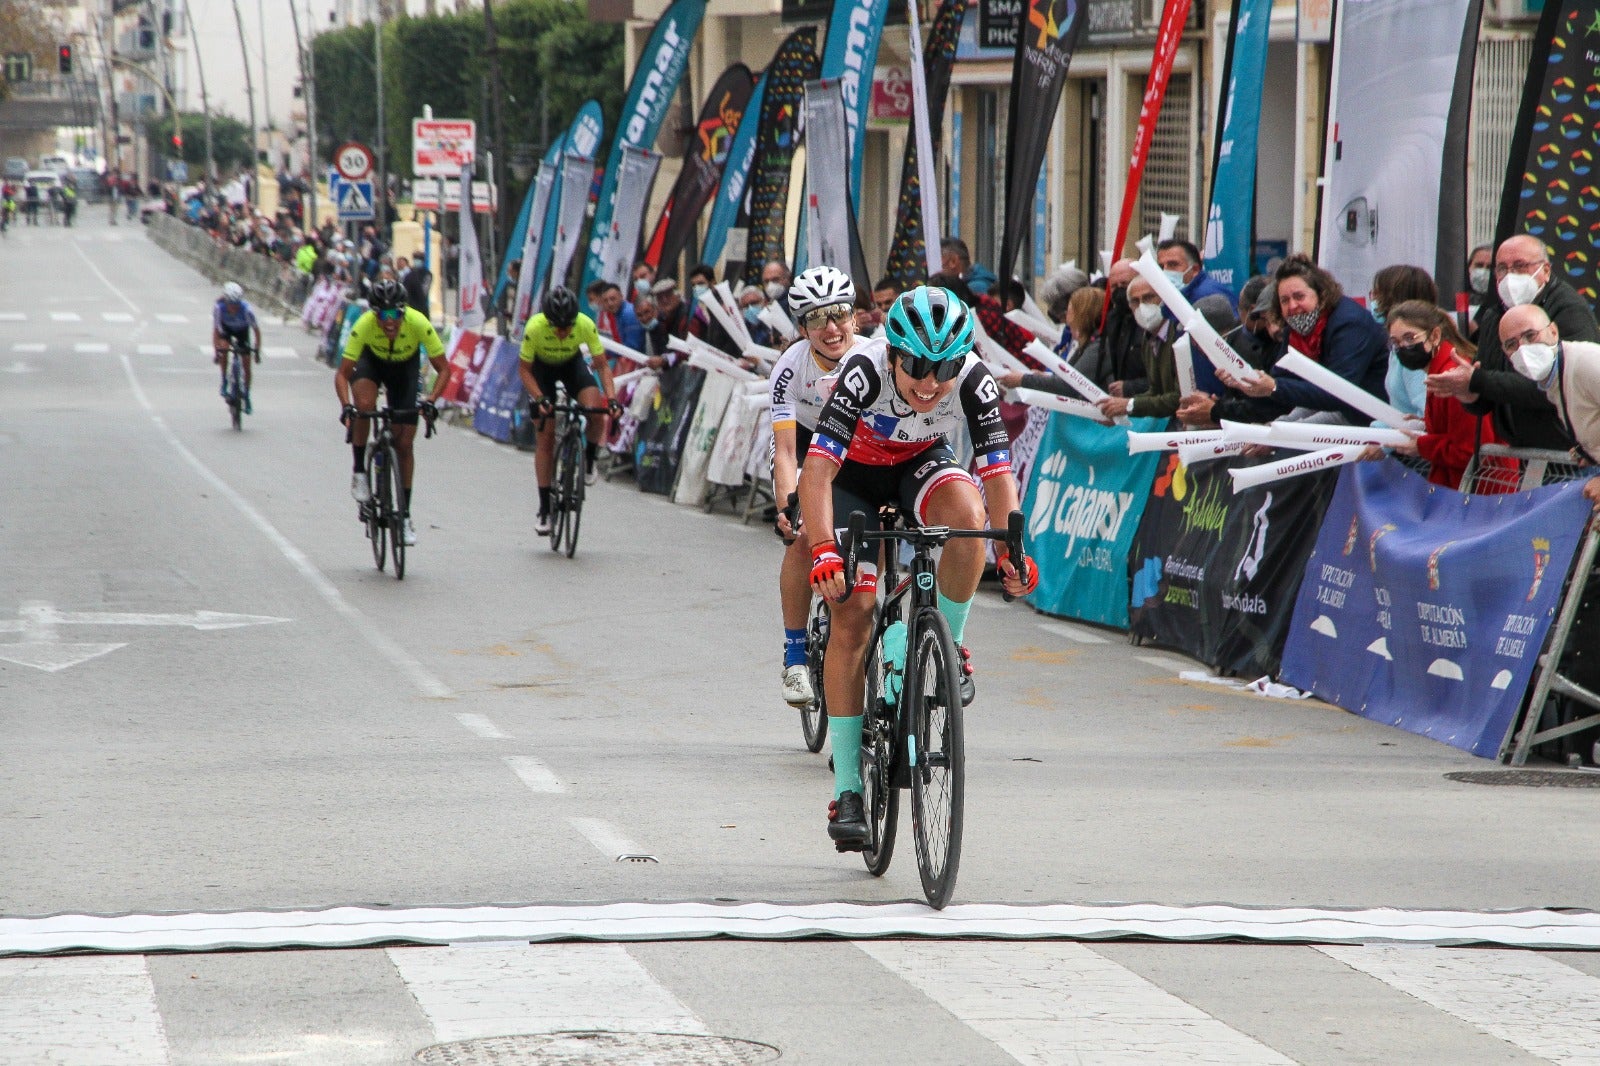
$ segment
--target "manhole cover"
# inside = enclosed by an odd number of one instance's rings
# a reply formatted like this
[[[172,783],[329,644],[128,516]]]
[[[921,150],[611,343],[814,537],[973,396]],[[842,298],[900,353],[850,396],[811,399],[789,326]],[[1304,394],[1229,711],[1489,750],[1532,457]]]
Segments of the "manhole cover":
[[[1504,786],[1585,788],[1600,788],[1600,773],[1580,771],[1542,770],[1510,770],[1506,771],[1472,771],[1452,772],[1444,775],[1447,779],[1468,783]]]
[[[777,1048],[765,1044],[725,1037],[687,1034],[601,1032],[603,1031],[515,1035],[464,1040],[430,1046],[415,1053],[414,1062],[439,1066],[597,1066],[601,1064],[628,1064],[632,1066],[745,1066],[776,1061],[781,1055]]]

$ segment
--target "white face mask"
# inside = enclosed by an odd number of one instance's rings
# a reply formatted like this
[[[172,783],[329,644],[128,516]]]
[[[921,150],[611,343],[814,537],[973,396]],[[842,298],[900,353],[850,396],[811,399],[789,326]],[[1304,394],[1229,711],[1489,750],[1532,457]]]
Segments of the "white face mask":
[[[776,281],[770,281],[765,283],[764,288],[769,299],[775,300],[779,300],[786,294],[787,290],[785,286],[780,282]]]
[[[1488,292],[1491,279],[1491,269],[1486,267],[1480,267],[1469,270],[1469,283],[1473,292],[1482,295]]]
[[[1555,346],[1541,343],[1525,344],[1510,354],[1510,358],[1514,367],[1518,372],[1543,388],[1556,363],[1557,351]]]
[[[1160,327],[1164,319],[1162,308],[1158,305],[1139,303],[1134,310],[1134,316],[1138,325],[1148,332],[1155,333]]]
[[[1173,286],[1181,290],[1187,283],[1185,279],[1183,271],[1164,270],[1163,274]]]
[[[1542,287],[1531,274],[1508,273],[1498,284],[1498,293],[1507,308],[1528,304],[1532,303]]]

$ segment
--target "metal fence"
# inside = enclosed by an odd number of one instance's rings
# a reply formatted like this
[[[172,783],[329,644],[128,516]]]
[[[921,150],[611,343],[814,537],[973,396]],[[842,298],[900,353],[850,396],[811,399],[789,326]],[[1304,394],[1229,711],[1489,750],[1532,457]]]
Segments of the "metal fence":
[[[1483,444],[1479,449],[1463,474],[1459,491],[1469,495],[1476,495],[1524,491],[1546,485],[1562,483],[1591,476],[1595,471],[1586,471],[1571,453],[1563,451],[1513,448],[1502,444]]]

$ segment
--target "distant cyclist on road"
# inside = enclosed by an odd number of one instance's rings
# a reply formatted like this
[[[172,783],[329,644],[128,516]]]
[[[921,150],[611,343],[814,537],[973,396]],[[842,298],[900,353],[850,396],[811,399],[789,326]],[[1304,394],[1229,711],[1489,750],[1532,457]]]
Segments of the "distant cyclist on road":
[[[600,408],[602,395],[599,382],[603,382],[605,401],[613,416],[621,413],[609,363],[593,319],[579,312],[576,296],[564,287],[554,287],[544,298],[541,312],[532,316],[526,324],[520,355],[520,373],[537,425],[535,468],[539,499],[536,531],[540,536],[550,534],[550,487],[554,471],[554,421],[551,417],[557,383],[564,385],[568,397],[584,407]],[[594,484],[597,452],[605,431],[605,414],[587,414],[585,483]],[[579,358],[580,348],[588,349],[589,362]]]
[[[341,422],[348,424],[357,412],[369,414],[376,410],[379,384],[383,385],[390,410],[411,412],[395,415],[392,422],[402,485],[400,506],[404,517],[403,544],[413,546],[417,538],[410,514],[414,467],[413,445],[418,420],[419,350],[427,356],[438,376],[431,394],[419,407],[431,415],[433,404],[450,380],[444,345],[427,317],[406,305],[406,292],[396,280],[381,280],[372,287],[369,309],[353,325],[333,382],[342,408]],[[350,494],[362,504],[371,498],[371,488],[365,469],[365,448],[370,428],[369,419],[355,418],[352,435],[353,470]]]
[[[865,351],[882,349],[883,343],[856,337],[853,307],[857,293],[850,277],[834,267],[820,266],[803,271],[788,290],[789,304],[803,335],[783,353],[769,376],[773,441],[772,471],[775,499],[781,505],[775,520],[777,533],[788,546],[780,568],[779,587],[784,636],[782,691],[785,702],[803,708],[815,698],[806,666],[806,616],[810,600],[808,548],[799,534],[797,505],[783,506],[796,493],[800,468],[842,359]]]
[[[810,584],[832,604],[824,680],[835,775],[835,800],[829,810],[829,835],[841,850],[860,850],[869,841],[860,772],[865,653],[872,625],[877,578],[876,557],[860,560],[853,588],[847,588],[836,532],[855,510],[865,514],[868,530],[880,528],[879,507],[895,502],[910,522],[963,529],[1004,528],[1009,514],[1020,505],[1010,469],[1010,440],[999,410],[1001,389],[973,351],[973,314],[947,289],[923,286],[897,297],[885,321],[886,346],[845,359],[813,438],[798,485],[804,526],[812,557]],[[938,569],[938,603],[961,653],[961,702],[969,704],[975,694],[963,630],[984,567],[984,541],[952,540],[943,547]],[[1020,596],[1037,588],[1038,572],[1030,558],[1021,574],[1002,550],[996,563],[1007,593]],[[977,481],[957,462],[947,437],[965,425],[976,451]]]
[[[241,286],[233,281],[223,285],[221,297],[214,304],[213,325],[214,364],[221,368],[221,395],[227,397],[228,355],[230,345],[236,344],[242,349],[243,383],[243,408],[246,414],[252,413],[251,397],[252,363],[260,361],[261,340],[259,323],[253,310],[246,300]]]

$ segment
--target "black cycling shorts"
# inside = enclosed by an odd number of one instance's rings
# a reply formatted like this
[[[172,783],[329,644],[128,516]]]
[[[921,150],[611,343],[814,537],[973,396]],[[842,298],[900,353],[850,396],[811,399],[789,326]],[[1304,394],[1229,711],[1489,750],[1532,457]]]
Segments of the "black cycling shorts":
[[[388,407],[392,410],[410,410],[410,414],[396,414],[391,421],[397,425],[416,425],[418,421],[417,409],[420,380],[420,362],[414,359],[399,361],[381,359],[373,355],[369,349],[357,360],[353,377],[355,381],[367,380],[377,382],[384,390]]]
[[[556,364],[541,362],[535,359],[528,363],[535,381],[544,396],[554,402],[557,382],[565,388],[568,398],[576,402],[584,389],[590,387],[600,388],[588,360],[579,355],[564,362]]]
[[[865,513],[867,531],[876,531],[882,528],[878,512],[883,505],[897,504],[908,521],[926,525],[925,506],[934,489],[953,480],[962,479],[975,484],[969,472],[958,463],[950,445],[941,440],[909,460],[890,466],[866,465],[845,460],[832,483],[834,524],[841,536],[853,511]]]
[[[251,330],[248,325],[237,329],[232,329],[224,327],[219,330],[220,335],[226,340],[238,346],[242,352],[248,354],[252,352],[251,341]]]

